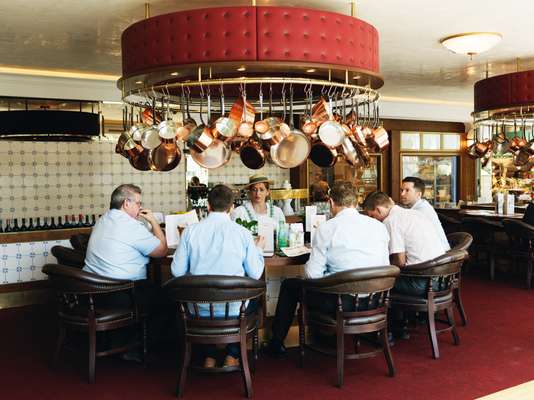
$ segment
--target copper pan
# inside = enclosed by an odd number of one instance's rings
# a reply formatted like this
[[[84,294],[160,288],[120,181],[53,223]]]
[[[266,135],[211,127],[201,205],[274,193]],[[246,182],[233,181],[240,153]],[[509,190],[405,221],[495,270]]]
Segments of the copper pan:
[[[202,152],[197,152],[194,147],[190,149],[190,153],[194,161],[202,167],[209,169],[213,169],[221,167],[228,163],[231,157],[232,153],[231,149],[226,143],[219,139],[213,139],[210,145]]]
[[[337,150],[332,148],[328,146],[324,143],[319,140],[312,144],[310,152],[309,157],[314,164],[322,168],[326,168],[334,166],[337,160],[338,155]]]
[[[311,112],[312,116],[312,120],[316,125],[318,127],[323,123],[329,120],[333,119],[332,111],[329,104],[324,97],[321,97],[317,103],[313,106]]]
[[[308,92],[308,100],[306,103],[306,109],[303,115],[300,120],[300,127],[303,133],[309,136],[313,134],[317,131],[318,127],[318,123],[313,119],[312,114],[312,108],[313,94],[311,88]]]
[[[254,126],[255,112],[253,107],[246,99],[246,95],[243,93],[241,97],[237,99],[232,108],[229,115],[229,118],[235,121],[240,121],[237,129],[237,134],[243,137],[248,138],[254,133]]]
[[[320,139],[327,145],[333,148],[340,146],[342,144],[345,137],[345,133],[341,125],[332,113],[329,120],[322,123],[319,127],[318,134]],[[332,99],[330,96],[329,101],[331,111],[332,109]]]
[[[358,152],[356,149],[355,145],[352,140],[348,137],[346,137],[343,142],[341,146],[342,148],[343,154],[346,160],[351,166],[356,167],[361,165],[361,163]]]
[[[219,138],[224,141],[236,136],[238,128],[239,120],[235,120],[225,116],[224,94],[221,89],[220,103],[221,105],[221,116],[216,120],[213,128],[212,133],[215,138]]]
[[[200,112],[201,124],[195,127],[188,137],[187,142],[188,147],[193,150],[197,153],[201,153],[205,151],[215,140],[210,127],[205,124],[202,116],[203,114],[203,99],[201,95],[200,102]],[[209,114],[209,108],[208,110],[208,116]]]
[[[123,131],[119,137],[118,141],[116,145],[115,150],[116,153],[121,155],[124,157],[128,158],[128,154],[125,150],[124,147],[127,142],[132,139],[132,138],[128,131]]]
[[[360,160],[363,165],[363,166],[368,167],[370,164],[371,158],[368,150],[365,146],[358,144],[360,143],[353,142],[355,148],[358,154]]]
[[[262,168],[265,164],[266,159],[266,155],[264,150],[259,142],[253,136],[244,144],[240,147],[239,154],[242,162],[247,168],[252,169],[258,169]]]
[[[191,132],[197,125],[196,121],[191,117],[189,110],[189,96],[186,103],[185,94],[182,92],[180,99],[180,107],[182,114],[182,125],[177,129],[176,136],[177,139],[187,141],[188,137]]]
[[[149,151],[148,161],[151,166],[156,170],[161,171],[169,171],[173,169],[178,165],[180,161],[182,156],[181,151],[177,145],[175,139],[163,139],[161,144],[154,149]]]
[[[148,159],[148,150],[144,149],[139,145],[137,144],[131,139],[126,142],[124,146],[124,149],[128,155],[129,162],[135,169],[143,171],[147,171],[151,169]]]
[[[477,142],[476,141],[467,147],[467,154],[470,158],[475,159],[479,158],[477,153],[476,150],[476,146]]]

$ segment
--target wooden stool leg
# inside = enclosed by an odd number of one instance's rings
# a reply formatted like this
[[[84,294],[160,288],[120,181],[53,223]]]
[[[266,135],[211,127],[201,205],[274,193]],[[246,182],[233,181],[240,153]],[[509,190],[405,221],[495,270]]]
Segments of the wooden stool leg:
[[[90,384],[95,383],[95,372],[96,350],[96,331],[95,326],[90,324],[88,332],[89,340],[88,366],[88,380]]]
[[[489,253],[490,271],[490,280],[494,281],[495,279],[495,256],[492,250]]]
[[[241,371],[245,386],[247,398],[252,398],[253,394],[253,391],[250,371],[248,362],[248,358],[246,342],[246,334],[242,334],[240,342],[241,360]]]
[[[384,355],[388,366],[389,374],[390,377],[394,377],[396,372],[389,343],[387,327],[385,327],[380,333]]]
[[[141,323],[142,337],[142,344],[141,342],[142,350],[142,356],[143,366],[146,367],[147,365],[147,349],[148,335],[147,322],[146,318],[143,318]]]
[[[428,315],[428,332],[432,347],[433,356],[434,360],[439,358],[439,350],[438,346],[436,330],[435,321],[435,312],[433,307],[430,307],[427,313]]]
[[[451,331],[453,337],[453,341],[455,345],[459,345],[460,343],[459,335],[458,335],[454,318],[454,314],[453,312],[452,305],[446,308],[446,312],[448,323],[452,328]]]
[[[180,362],[178,377],[178,381],[177,385],[176,394],[177,397],[182,397],[185,385],[187,374],[187,370],[189,366],[191,358],[191,344],[184,337],[184,344],[182,352],[182,356]]]
[[[467,324],[467,319],[463,304],[460,293],[460,287],[458,287],[453,289],[454,302],[458,310],[462,322],[462,326],[466,326]]]
[[[340,389],[343,384],[344,368],[344,335],[342,327],[338,326],[337,331],[337,373],[338,377],[337,381],[337,385]]]
[[[59,333],[55,351],[54,350],[53,362],[53,366],[56,367],[58,363],[61,352],[66,334],[66,329],[64,325],[60,321],[59,328]]]
[[[527,280],[526,285],[528,290],[529,289],[531,288],[532,275],[533,269],[533,259],[531,254],[529,254],[527,261]]]
[[[303,314],[302,306],[303,305],[301,305],[298,310],[299,324],[299,367],[303,368],[304,361],[305,345],[305,334],[306,330],[304,322],[302,312]]]

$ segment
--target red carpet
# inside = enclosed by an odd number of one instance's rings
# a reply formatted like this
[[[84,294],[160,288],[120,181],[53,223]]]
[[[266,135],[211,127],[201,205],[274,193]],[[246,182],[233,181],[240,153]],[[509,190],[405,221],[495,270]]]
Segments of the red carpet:
[[[387,377],[385,361],[381,358],[346,361],[345,384],[342,389],[335,388],[335,359],[310,354],[304,369],[296,367],[297,355],[294,351],[284,360],[260,359],[253,381],[256,399],[420,399],[471,399],[534,379],[534,290],[529,291],[522,289],[517,281],[492,283],[477,277],[465,279],[463,295],[470,325],[459,328],[461,346],[453,346],[449,333],[440,335],[441,358],[433,361],[425,327],[419,327],[419,334],[414,334],[410,340],[397,343],[393,350],[398,375],[393,378]],[[85,380],[85,358],[66,354],[57,370],[51,370],[48,364],[55,340],[55,328],[46,322],[53,317],[41,307],[24,308],[0,311],[0,391],[2,399],[37,399],[64,400],[80,399],[101,400],[172,399],[175,387],[176,363],[174,352],[158,352],[156,359],[147,369],[115,359],[105,358],[97,360],[97,383],[89,386]],[[187,380],[185,399],[233,399],[242,397],[243,389],[240,374],[210,375],[193,374]]]

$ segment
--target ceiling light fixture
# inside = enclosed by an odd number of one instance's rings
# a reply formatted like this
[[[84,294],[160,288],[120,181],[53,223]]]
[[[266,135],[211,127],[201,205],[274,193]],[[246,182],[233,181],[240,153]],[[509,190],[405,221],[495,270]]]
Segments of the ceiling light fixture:
[[[440,42],[443,46],[452,52],[458,54],[463,54],[473,56],[489,50],[499,43],[502,39],[502,34],[495,32],[471,32],[469,33],[465,33],[457,34],[441,39]]]
[[[307,73],[311,73],[316,72],[316,69],[312,68],[306,70]]]
[[[246,70],[246,67],[242,66],[238,68],[237,67],[237,71],[241,72]]]
[[[172,76],[177,76],[180,74],[177,72],[173,72],[169,74]]]

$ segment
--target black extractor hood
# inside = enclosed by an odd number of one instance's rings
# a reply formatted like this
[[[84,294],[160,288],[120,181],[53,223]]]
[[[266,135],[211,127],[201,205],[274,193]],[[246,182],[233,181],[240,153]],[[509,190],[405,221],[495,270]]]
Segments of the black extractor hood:
[[[71,103],[67,101],[49,101],[42,99],[36,99],[17,101],[11,98],[9,102],[10,106],[0,111],[0,140],[43,141],[88,141],[100,135],[101,129],[101,114],[95,111],[93,105],[88,111],[82,110],[81,103]],[[16,107],[16,105],[23,105],[23,107]]]

